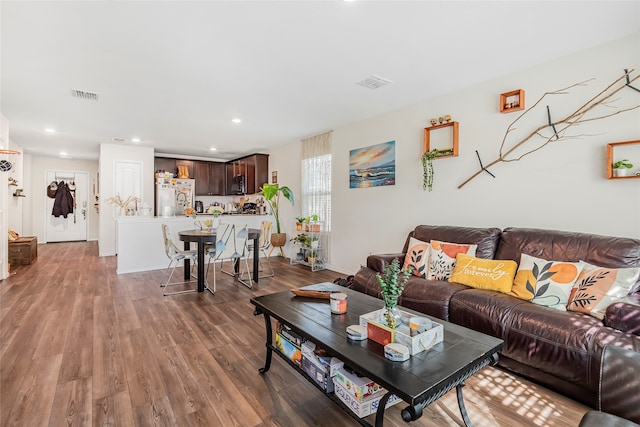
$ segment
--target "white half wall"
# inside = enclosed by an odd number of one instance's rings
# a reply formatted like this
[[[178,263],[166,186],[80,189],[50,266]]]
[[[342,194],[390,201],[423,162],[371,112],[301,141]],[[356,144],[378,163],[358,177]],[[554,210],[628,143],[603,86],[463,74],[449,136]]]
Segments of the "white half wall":
[[[99,230],[99,256],[110,256],[116,254],[116,221],[119,211],[105,201],[109,198],[115,196],[115,166],[117,161],[132,162],[141,162],[141,174],[142,202],[154,207],[154,148],[109,144],[101,144],[99,166],[100,175],[99,180],[100,197]],[[120,194],[121,198],[125,199],[130,195]]]
[[[549,145],[517,162],[503,163],[491,168],[494,178],[484,173],[461,189],[456,188],[478,169],[477,150],[486,164],[498,156],[500,144],[507,128],[518,116],[519,112],[499,113],[499,94],[517,89],[525,90],[525,105],[528,109],[547,91],[556,90],[593,78],[586,86],[575,88],[568,94],[547,98],[519,126],[519,133],[527,133],[547,121],[545,105],[549,104],[553,118],[559,118],[578,107],[623,74],[624,68],[640,70],[640,34],[568,56],[420,103],[414,106],[334,129],[332,140],[333,169],[332,188],[332,240],[330,268],[345,274],[354,274],[370,254],[401,252],[408,232],[420,224],[451,225],[506,228],[511,226],[554,229],[640,238],[640,180],[606,180],[606,143],[640,139],[640,109],[576,127],[568,133],[579,137]],[[396,140],[396,186],[349,189],[349,150]],[[423,191],[421,157],[423,150],[423,129],[429,126],[429,118],[449,114],[460,123],[459,157],[434,160],[435,178],[432,192]],[[300,177],[293,171],[301,165],[290,160],[301,143],[295,142],[270,152],[270,164],[279,165],[278,174],[293,188],[293,181]],[[618,95],[618,106],[640,105],[640,94],[626,87]],[[640,157],[631,160],[640,171]],[[299,186],[295,186],[295,195],[299,197]],[[469,72],[473,72],[473,64],[469,64]],[[378,90],[394,90],[392,86]]]

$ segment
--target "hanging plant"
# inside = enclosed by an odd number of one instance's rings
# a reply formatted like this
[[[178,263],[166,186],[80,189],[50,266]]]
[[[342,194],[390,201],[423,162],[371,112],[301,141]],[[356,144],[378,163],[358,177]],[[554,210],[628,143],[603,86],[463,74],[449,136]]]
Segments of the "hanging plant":
[[[432,150],[424,153],[421,158],[423,169],[423,190],[432,191],[434,172],[433,163],[433,159],[438,156],[439,151],[437,148]]]

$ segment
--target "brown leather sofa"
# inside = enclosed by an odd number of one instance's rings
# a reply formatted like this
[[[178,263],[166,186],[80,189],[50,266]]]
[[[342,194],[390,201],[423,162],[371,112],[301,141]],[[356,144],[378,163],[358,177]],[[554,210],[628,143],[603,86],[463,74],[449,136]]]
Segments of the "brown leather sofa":
[[[617,302],[608,307],[604,322],[585,314],[571,311],[564,312],[537,305],[496,291],[474,289],[458,283],[427,280],[413,276],[408,280],[399,305],[503,339],[505,343],[498,365],[592,407],[597,407],[601,356],[605,345],[614,345],[640,353],[640,283],[637,284],[629,302]],[[640,240],[561,231],[520,228],[481,228],[419,225],[407,237],[401,253],[368,256],[366,265],[354,277],[352,288],[380,298],[380,289],[374,276],[396,257],[403,261],[411,237],[424,241],[436,240],[464,244],[477,244],[476,257],[519,261],[522,253],[549,260],[576,262],[582,260],[595,265],[613,268],[640,267]]]

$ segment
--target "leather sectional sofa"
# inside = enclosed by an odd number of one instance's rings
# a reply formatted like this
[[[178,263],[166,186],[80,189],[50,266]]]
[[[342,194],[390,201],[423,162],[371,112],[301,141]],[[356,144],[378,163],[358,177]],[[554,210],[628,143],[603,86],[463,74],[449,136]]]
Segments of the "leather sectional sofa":
[[[640,283],[636,283],[632,294],[623,302],[616,302],[609,306],[602,321],[587,314],[571,311],[559,311],[495,291],[477,289],[449,281],[429,280],[412,276],[406,285],[399,305],[503,339],[505,344],[500,356],[499,365],[522,376],[592,407],[597,407],[601,356],[605,346],[614,345],[640,353]],[[380,298],[380,291],[375,275],[396,257],[402,262],[408,249],[410,237],[426,242],[433,240],[463,244],[477,244],[476,257],[519,262],[522,253],[549,260],[577,262],[581,260],[599,266],[613,268],[640,267],[640,240],[561,231],[520,228],[481,228],[420,225],[410,232],[401,253],[368,256],[366,265],[354,277],[352,289]],[[627,380],[640,382],[637,376]]]

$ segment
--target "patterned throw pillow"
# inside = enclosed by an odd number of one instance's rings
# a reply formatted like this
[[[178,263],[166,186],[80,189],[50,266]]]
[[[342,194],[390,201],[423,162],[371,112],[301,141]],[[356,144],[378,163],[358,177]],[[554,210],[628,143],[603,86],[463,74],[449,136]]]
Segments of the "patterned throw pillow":
[[[638,280],[640,276],[640,268],[622,268],[618,269],[601,267],[582,262],[584,268],[578,278],[571,292],[567,309],[571,311],[583,312],[601,320],[604,318],[607,307],[612,304],[626,297]]]
[[[456,256],[460,253],[475,256],[477,245],[473,244],[460,244],[444,242],[435,240],[430,240],[430,251],[427,280],[448,280],[455,265],[456,261]]]
[[[493,290],[507,293],[511,291],[514,279],[518,266],[516,262],[511,260],[494,260],[477,258],[461,253],[456,256],[456,263],[449,281],[463,284],[475,288]]]
[[[549,307],[561,311],[565,311],[571,290],[583,268],[583,263],[549,261],[531,256],[526,254],[522,254],[518,271],[514,280],[514,284],[510,294],[518,298],[530,301],[535,304]]]
[[[403,271],[412,266],[413,268],[412,274],[421,278],[425,278],[427,271],[427,264],[429,256],[429,244],[427,243],[411,237],[409,242],[409,246],[404,260]]]

